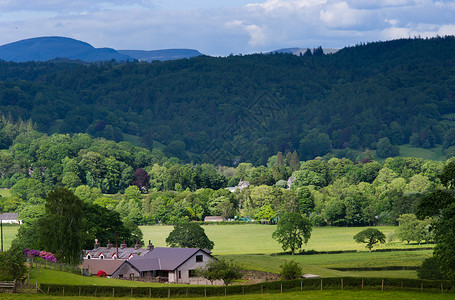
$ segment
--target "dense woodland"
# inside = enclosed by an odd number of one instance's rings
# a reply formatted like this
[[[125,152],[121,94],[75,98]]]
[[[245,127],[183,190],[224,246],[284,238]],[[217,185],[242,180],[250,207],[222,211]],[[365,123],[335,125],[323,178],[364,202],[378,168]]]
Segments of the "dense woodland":
[[[417,204],[423,194],[442,184],[437,176],[448,162],[428,161],[418,158],[402,157],[388,158],[382,162],[374,161],[368,151],[354,161],[329,155],[311,160],[299,161],[297,152],[278,153],[268,158],[266,165],[256,167],[249,163],[240,163],[235,167],[226,167],[209,164],[186,164],[174,157],[168,158],[158,149],[152,151],[123,142],[110,141],[103,138],[94,138],[87,134],[58,134],[48,135],[35,130],[32,122],[13,122],[3,117],[0,123],[1,133],[13,141],[9,149],[0,151],[0,187],[10,188],[11,196],[0,198],[2,212],[18,212],[25,223],[32,223],[44,213],[45,199],[47,193],[56,187],[63,186],[72,190],[92,211],[99,206],[118,214],[123,222],[130,224],[173,224],[182,220],[202,221],[207,215],[220,215],[227,219],[237,216],[272,222],[285,212],[293,211],[309,216],[314,225],[354,226],[384,224],[396,224],[401,214],[415,214]],[[225,188],[237,185],[241,180],[250,182],[249,187],[231,192]],[[296,177],[289,188],[287,181],[289,177]]]
[[[150,150],[157,148],[162,149],[167,157],[175,157],[187,163],[215,163],[230,166],[239,161],[251,163],[255,166],[266,165],[268,158],[279,153],[298,152],[300,160],[308,160],[331,152],[355,160],[360,150],[378,148],[378,154],[384,157],[397,155],[396,145],[409,143],[416,147],[431,148],[440,143],[449,158],[455,152],[454,91],[455,81],[455,37],[427,39],[408,39],[370,43],[342,49],[334,54],[324,56],[320,50],[300,56],[279,53],[212,57],[203,56],[173,61],[146,63],[120,63],[110,62],[88,65],[36,62],[22,63],[0,62],[0,111],[14,119],[33,120],[39,131],[48,133],[88,133],[92,136],[118,141],[127,140]],[[265,91],[276,107],[272,115],[261,107],[254,107]],[[0,148],[8,149],[15,140],[5,134],[0,137]],[[230,155],[214,156],[207,152],[211,146],[228,151]],[[248,129],[232,131],[232,124],[248,123]],[[232,147],[234,141],[249,141],[244,148]],[[131,163],[133,169],[151,162]]]

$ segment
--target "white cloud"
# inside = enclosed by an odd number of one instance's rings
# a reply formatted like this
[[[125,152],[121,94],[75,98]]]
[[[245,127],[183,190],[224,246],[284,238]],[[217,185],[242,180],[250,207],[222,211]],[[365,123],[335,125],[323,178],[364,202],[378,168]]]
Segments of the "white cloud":
[[[349,7],[348,3],[344,2],[333,3],[320,11],[320,18],[328,27],[333,28],[347,28],[364,22],[364,18],[367,14],[367,12],[363,10],[354,9]]]
[[[69,1],[55,0],[0,0],[0,45],[29,37],[56,35],[71,37],[85,41],[96,47],[110,47],[118,49],[135,49],[194,48],[211,55],[225,55],[231,53],[246,53],[266,51],[290,47],[333,47],[338,48],[363,42],[405,37],[455,34],[454,22],[455,8],[454,1],[442,0],[303,0],[251,0],[248,5],[246,0],[232,0],[228,5],[224,5],[229,0],[220,0],[204,9],[207,0],[198,0],[193,4],[186,2],[159,0],[108,0],[104,1],[82,0]]]

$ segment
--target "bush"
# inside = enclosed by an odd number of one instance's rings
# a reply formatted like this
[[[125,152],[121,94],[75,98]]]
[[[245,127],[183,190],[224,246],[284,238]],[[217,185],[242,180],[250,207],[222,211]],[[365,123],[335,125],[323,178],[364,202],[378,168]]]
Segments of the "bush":
[[[300,266],[293,260],[289,262],[285,261],[284,265],[279,266],[281,267],[280,275],[283,280],[291,280],[295,279],[300,278],[302,274],[302,270]]]
[[[444,277],[441,272],[441,268],[440,263],[435,257],[431,257],[424,260],[420,268],[420,269],[417,270],[417,274],[420,279],[435,280],[440,280],[444,279]]]

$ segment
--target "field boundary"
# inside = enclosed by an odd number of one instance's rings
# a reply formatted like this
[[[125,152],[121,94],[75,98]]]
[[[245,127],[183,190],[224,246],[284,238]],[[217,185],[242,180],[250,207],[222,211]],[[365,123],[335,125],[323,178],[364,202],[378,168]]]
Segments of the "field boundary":
[[[308,250],[304,250],[293,254],[296,255],[308,255],[329,254],[334,254],[353,253],[366,252],[368,251],[348,250],[334,250],[324,251]],[[420,251],[431,250],[435,249],[431,247],[426,247],[424,248],[401,248],[379,249],[373,250],[370,252],[383,252],[414,251]],[[290,255],[293,253],[291,252],[278,252],[280,253],[276,253],[268,254],[271,256],[279,256]]]
[[[108,286],[81,286],[71,285],[41,284],[41,290],[46,294],[60,296],[90,296],[121,297],[148,297],[159,298],[192,297],[226,296],[231,295],[274,293],[283,293],[292,291],[337,289],[364,290],[414,290],[426,292],[455,293],[455,282],[445,281],[435,281],[411,279],[371,278],[345,277],[327,278],[302,279],[287,281],[277,281],[248,285],[214,286],[163,287],[130,287]]]

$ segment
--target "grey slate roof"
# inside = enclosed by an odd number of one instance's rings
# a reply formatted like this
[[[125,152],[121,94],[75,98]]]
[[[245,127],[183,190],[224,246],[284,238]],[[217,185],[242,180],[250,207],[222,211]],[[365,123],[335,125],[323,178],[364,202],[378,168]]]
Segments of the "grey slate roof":
[[[153,270],[161,270],[160,263],[160,259],[156,258],[138,257],[134,257],[129,260],[125,262],[129,263],[140,272],[143,272]]]
[[[200,250],[208,254],[212,253],[208,250],[197,248],[175,248],[161,247],[157,247],[143,256],[148,259],[153,258],[159,259],[160,266],[160,270],[174,270],[186,261]]]
[[[0,220],[18,220],[18,214],[16,213],[4,213],[0,214]]]
[[[117,253],[117,248],[115,247],[99,247],[92,250],[84,250],[84,254],[85,256],[88,252],[90,254],[92,258],[97,258],[102,254],[106,257],[104,258],[112,259],[113,255]],[[118,251],[118,259],[128,259],[131,255],[136,256],[143,256],[150,251],[150,250],[142,248],[134,249],[136,248],[130,248],[130,247],[122,249],[119,246]]]

